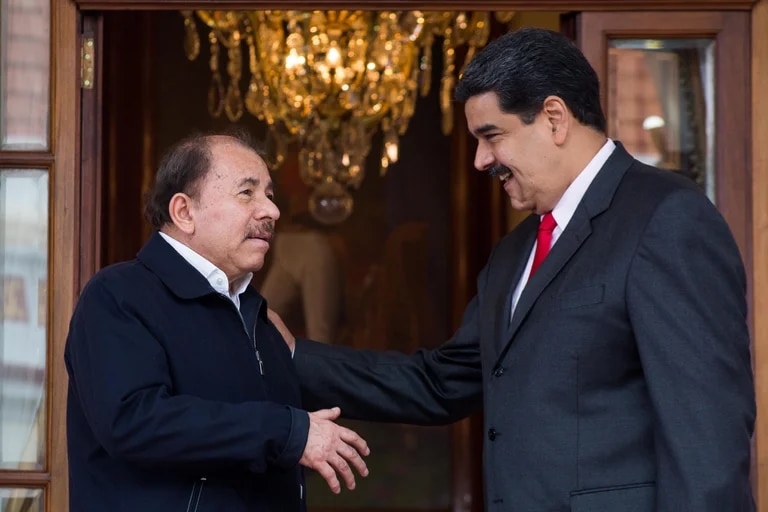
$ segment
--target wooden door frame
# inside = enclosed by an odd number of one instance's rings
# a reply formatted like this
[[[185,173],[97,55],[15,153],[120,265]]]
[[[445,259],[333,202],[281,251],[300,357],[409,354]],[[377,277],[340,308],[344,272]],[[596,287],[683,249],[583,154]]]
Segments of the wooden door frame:
[[[737,82],[742,78],[747,82],[749,71],[748,39],[737,37],[749,31],[749,19],[747,13],[730,11],[718,12],[699,11],[695,12],[671,12],[660,21],[655,15],[650,20],[647,13],[638,12],[626,13],[586,13],[579,17],[577,42],[586,55],[603,57],[591,62],[602,84],[601,98],[606,118],[613,116],[607,103],[608,39],[637,37],[662,39],[672,37],[699,38],[715,40],[715,139],[718,149],[715,161],[716,204],[730,225],[751,279],[751,235],[749,220],[750,214],[744,207],[750,203],[749,190],[749,96],[737,97],[728,96],[725,91],[739,90],[742,84]],[[685,16],[685,26],[681,27],[679,20]],[[721,186],[727,178],[729,183],[727,187]]]
[[[49,245],[51,264],[48,282],[49,298],[49,375],[48,390],[50,403],[48,423],[48,436],[51,478],[46,499],[46,511],[59,510],[61,506],[68,508],[68,475],[66,445],[66,407],[68,378],[64,364],[64,347],[70,319],[79,290],[78,277],[80,255],[78,246],[79,234],[79,203],[80,193],[79,136],[78,131],[80,115],[79,84],[78,14],[76,5],[69,1],[53,1],[51,9],[53,53],[51,76],[53,99],[51,111],[51,143],[54,159],[51,175],[49,210],[51,215]]]
[[[51,336],[49,393],[52,412],[48,421],[52,477],[48,497],[48,509],[67,506],[67,487],[65,417],[67,378],[63,363],[63,349],[69,321],[80,286],[79,279],[81,252],[78,244],[81,220],[79,216],[81,196],[85,196],[80,187],[79,128],[80,110],[78,24],[79,10],[101,10],[206,8],[359,9],[360,2],[311,0],[297,1],[229,0],[225,1],[205,0],[53,0],[52,5],[52,38],[56,50],[52,72],[52,82],[55,93],[52,108],[52,143],[55,154],[51,190],[51,233],[50,322]],[[761,88],[768,80],[768,30],[751,30],[751,79],[752,83],[751,152],[747,160],[751,170],[752,214],[751,218],[753,271],[752,305],[754,311],[768,311],[768,208],[768,145],[761,141],[768,140],[768,104],[761,102]],[[452,10],[467,8],[482,10],[553,11],[661,11],[739,10],[751,11],[752,27],[768,27],[768,0],[573,0],[504,0],[475,2],[450,0],[385,0],[375,2],[375,8]],[[758,415],[756,430],[756,479],[754,490],[760,512],[768,512],[768,417],[764,418],[760,411],[768,408],[768,315],[756,314],[752,324]],[[469,278],[468,264],[458,264],[464,275]],[[454,302],[460,304],[462,297],[456,297]],[[467,290],[456,290],[460,295]]]
[[[757,0],[572,0],[485,0],[474,2],[467,0],[370,0],[370,9],[379,9],[470,10],[561,11],[621,11],[700,10],[750,10]],[[74,0],[81,10],[141,9],[147,10],[212,9],[296,9],[301,10],[326,9],[361,9],[362,2],[345,0],[288,0],[284,1],[272,0]]]
[[[751,147],[752,195],[752,231],[753,291],[752,295],[753,317],[752,327],[753,343],[753,360],[758,412],[755,437],[756,476],[754,487],[759,512],[768,512],[768,413],[768,359],[768,260],[768,194],[768,143],[768,106],[763,98],[765,85],[768,81],[768,30],[755,30],[755,27],[768,27],[768,0],[760,0],[752,12],[751,51]]]

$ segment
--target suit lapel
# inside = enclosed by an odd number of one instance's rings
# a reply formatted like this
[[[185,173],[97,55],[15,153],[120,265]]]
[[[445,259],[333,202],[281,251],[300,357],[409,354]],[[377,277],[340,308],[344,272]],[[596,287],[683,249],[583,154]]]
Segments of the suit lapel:
[[[532,307],[545,288],[560,271],[567,262],[591,233],[591,223],[583,208],[577,208],[566,229],[562,234],[532,278],[524,288],[516,307],[504,341],[505,345],[512,339]]]
[[[490,296],[495,298],[494,323],[494,340],[506,340],[510,318],[512,296],[525,268],[528,258],[536,237],[538,222],[537,216],[532,215],[521,223],[517,232],[521,235],[514,240],[510,240],[510,249],[503,252],[503,260],[498,263],[501,268],[501,272],[491,283]],[[498,349],[504,348],[498,341],[494,346]]]
[[[629,155],[620,143],[616,142],[616,148],[599,172],[588,189],[567,226],[531,280],[525,286],[510,322],[500,324],[498,311],[496,320],[501,349],[497,359],[502,359],[511,346],[515,336],[539,297],[550,283],[562,270],[592,232],[592,219],[602,213],[609,207],[624,174],[634,161],[633,157]],[[516,270],[517,280],[504,279],[503,283],[512,290],[507,291],[510,298],[523,270]],[[503,318],[508,319],[511,306],[510,299],[498,302],[506,304]],[[516,261],[522,260],[523,268],[531,249],[532,241],[523,256]],[[535,222],[534,237],[538,226]]]

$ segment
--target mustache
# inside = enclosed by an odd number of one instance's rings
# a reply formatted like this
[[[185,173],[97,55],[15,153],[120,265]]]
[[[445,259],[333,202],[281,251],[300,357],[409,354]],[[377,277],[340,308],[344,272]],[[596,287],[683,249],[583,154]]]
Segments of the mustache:
[[[510,168],[501,164],[497,164],[489,168],[487,172],[492,177],[497,177],[504,176],[512,172]]]
[[[257,224],[250,227],[248,233],[248,237],[270,238],[274,235],[275,229],[275,223],[271,221],[262,221]]]

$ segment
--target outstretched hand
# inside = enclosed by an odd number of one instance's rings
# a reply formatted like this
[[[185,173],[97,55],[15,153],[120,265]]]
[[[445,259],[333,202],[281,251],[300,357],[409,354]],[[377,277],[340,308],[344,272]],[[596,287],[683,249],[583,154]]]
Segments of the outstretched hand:
[[[340,476],[348,489],[353,490],[355,486],[355,477],[351,467],[354,467],[363,478],[369,474],[366,463],[361,456],[368,456],[370,451],[365,440],[354,431],[338,425],[333,421],[341,415],[338,407],[309,412],[310,424],[308,438],[305,450],[299,462],[304,466],[315,470],[325,479],[333,493],[337,494],[341,492]]]
[[[277,313],[272,310],[268,308],[267,315],[268,313],[268,318],[277,329],[290,349],[291,353],[293,353],[295,346],[295,338]]]

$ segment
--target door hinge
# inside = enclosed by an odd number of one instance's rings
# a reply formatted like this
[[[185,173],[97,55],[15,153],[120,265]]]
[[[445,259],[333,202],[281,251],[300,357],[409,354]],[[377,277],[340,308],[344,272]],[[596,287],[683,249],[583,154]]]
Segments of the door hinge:
[[[81,87],[85,89],[92,89],[94,86],[94,68],[95,64],[94,53],[94,37],[83,37],[82,41],[81,56]]]

